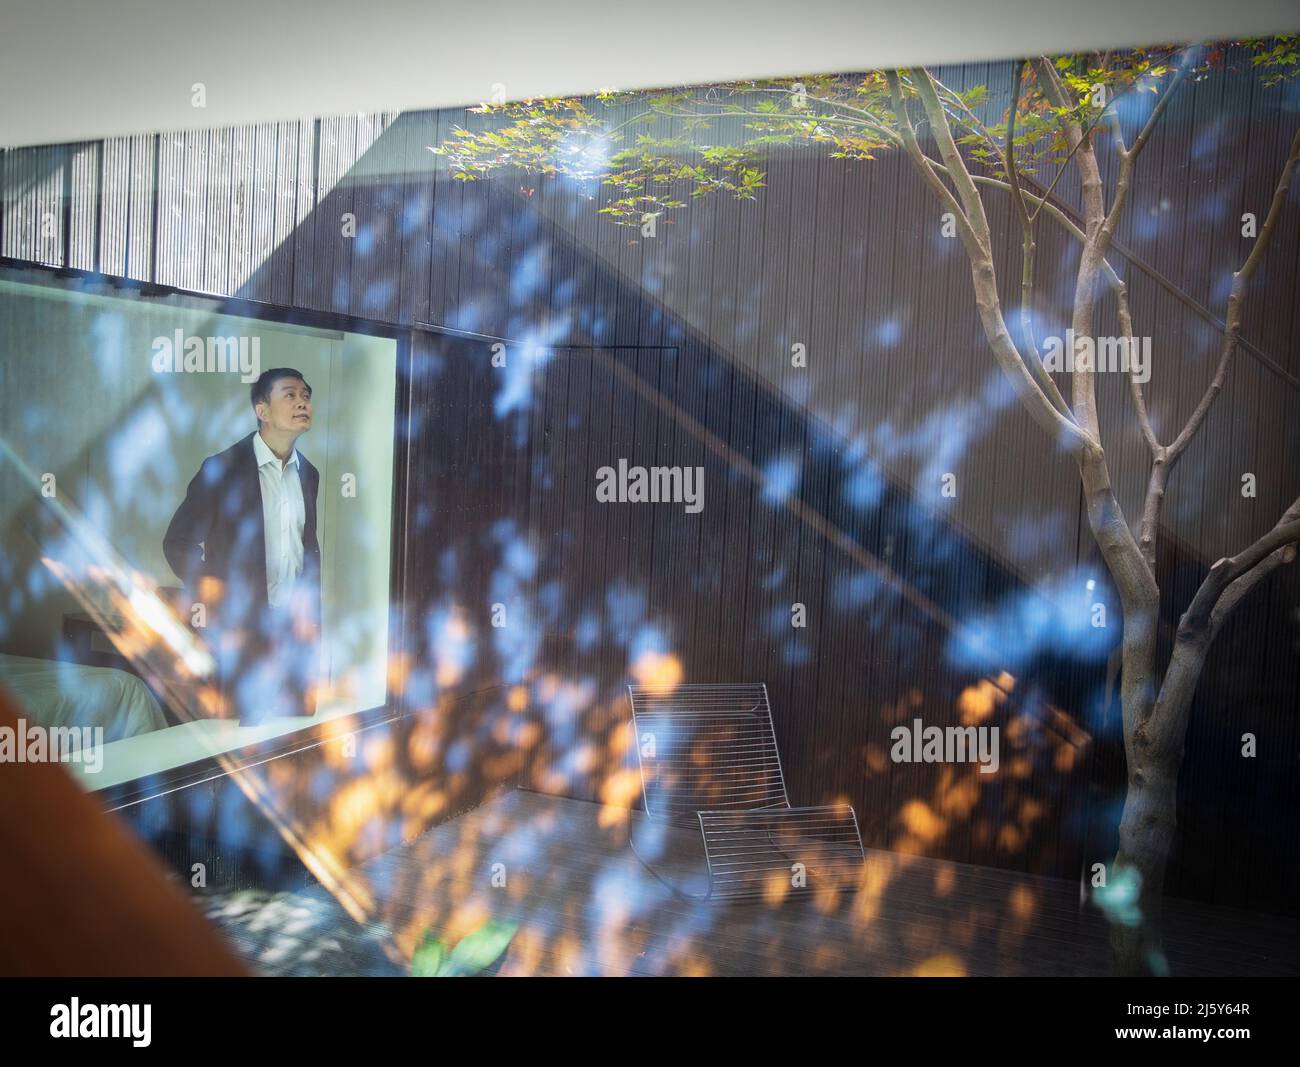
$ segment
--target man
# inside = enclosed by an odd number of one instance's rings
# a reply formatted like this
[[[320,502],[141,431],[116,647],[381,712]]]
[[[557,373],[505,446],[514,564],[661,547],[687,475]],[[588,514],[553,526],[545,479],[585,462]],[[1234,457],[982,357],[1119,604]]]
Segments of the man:
[[[296,448],[297,439],[312,426],[312,390],[300,372],[291,368],[276,368],[263,372],[251,387],[251,400],[259,428],[225,451],[204,460],[164,537],[164,555],[193,598],[205,608],[210,645],[219,665],[220,685],[225,706],[236,711],[242,725],[281,715],[314,714],[320,620],[320,552],[316,529],[319,471]]]

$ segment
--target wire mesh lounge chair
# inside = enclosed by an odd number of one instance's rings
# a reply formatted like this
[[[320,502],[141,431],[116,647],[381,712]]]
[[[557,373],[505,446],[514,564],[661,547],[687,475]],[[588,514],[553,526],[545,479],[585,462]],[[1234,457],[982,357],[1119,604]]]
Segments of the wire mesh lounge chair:
[[[865,857],[855,813],[850,805],[793,807],[788,800],[765,683],[680,685],[670,690],[629,684],[633,731],[641,773],[645,809],[650,827],[699,828],[708,874],[706,891],[694,893],[665,875],[637,849],[634,832],[628,830],[631,847],[646,869],[677,894],[700,900],[728,901],[799,895],[828,883],[836,888],[853,887]]]

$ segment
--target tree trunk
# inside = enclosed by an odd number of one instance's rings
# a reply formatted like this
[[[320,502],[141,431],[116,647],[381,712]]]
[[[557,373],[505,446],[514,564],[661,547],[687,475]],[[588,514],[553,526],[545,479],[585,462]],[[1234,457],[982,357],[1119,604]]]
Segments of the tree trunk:
[[[1119,848],[1099,901],[1112,923],[1111,942],[1116,973],[1128,975],[1161,975],[1170,973],[1162,948],[1161,907],[1165,873],[1176,826],[1177,781],[1182,761],[1190,707],[1205,660],[1211,635],[1205,628],[1190,632],[1180,631],[1159,695],[1152,705],[1154,662],[1146,660],[1146,678],[1134,678],[1123,687],[1128,785],[1120,827]],[[1137,642],[1148,638],[1154,644],[1153,618],[1141,622]],[[1126,652],[1131,639],[1126,618]],[[1126,657],[1126,669],[1131,658],[1141,664],[1139,656]]]
[[[1103,906],[1111,922],[1111,946],[1115,973],[1123,975],[1162,975],[1168,973],[1161,940],[1161,904],[1165,872],[1176,824],[1176,804],[1177,766],[1148,765],[1130,769],[1126,799],[1120,826],[1120,846],[1109,874]]]

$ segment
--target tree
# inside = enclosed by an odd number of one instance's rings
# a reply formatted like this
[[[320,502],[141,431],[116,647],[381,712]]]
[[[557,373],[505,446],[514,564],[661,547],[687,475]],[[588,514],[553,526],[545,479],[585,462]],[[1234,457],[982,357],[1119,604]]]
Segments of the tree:
[[[1176,785],[1193,696],[1211,644],[1231,612],[1273,571],[1294,558],[1300,535],[1300,497],[1258,541],[1213,564],[1179,621],[1169,661],[1158,665],[1156,640],[1160,598],[1157,541],[1168,481],[1221,391],[1238,346],[1247,289],[1275,235],[1300,155],[1300,127],[1296,131],[1254,246],[1231,280],[1216,371],[1200,400],[1172,441],[1157,436],[1132,359],[1127,364],[1132,408],[1151,456],[1144,505],[1135,524],[1126,518],[1113,491],[1098,416],[1096,385],[1098,299],[1102,284],[1114,290],[1121,346],[1136,337],[1125,282],[1107,259],[1117,227],[1124,216],[1140,158],[1180,87],[1224,59],[1224,46],[1141,49],[1055,58],[1038,57],[1017,63],[1009,106],[1001,123],[985,123],[976,112],[989,98],[985,88],[955,92],[924,68],[725,84],[652,93],[598,93],[592,106],[573,97],[484,105],[474,110],[504,118],[496,128],[475,132],[459,127],[434,152],[447,157],[453,177],[472,181],[499,167],[599,179],[613,191],[602,211],[621,224],[642,225],[711,192],[754,200],[765,182],[761,155],[771,146],[805,142],[823,146],[835,158],[867,161],[886,151],[903,152],[960,237],[970,268],[976,308],[993,357],[1031,417],[1073,458],[1082,486],[1089,525],[1120,597],[1123,621],[1120,689],[1128,784],[1116,855],[1101,902],[1111,917],[1116,968],[1125,973],[1161,971],[1160,902],[1176,817]],[[1034,333],[1037,234],[1043,215],[1067,231],[1080,248],[1071,319],[1074,348],[1063,368],[1043,356]],[[1010,197],[1022,239],[1017,333],[1014,339],[1004,313],[984,196]],[[1300,35],[1242,43],[1268,85],[1300,74]],[[687,135],[729,119],[743,131],[733,140],[701,147],[692,136],[659,137],[637,130],[660,116],[676,117]],[[1079,177],[1081,204],[1072,212],[1052,194],[1071,166]],[[1129,129],[1116,102],[1136,99],[1150,93],[1151,105]],[[1116,175],[1109,188],[1102,178],[1102,152],[1116,155]],[[615,123],[605,116],[614,106],[631,116]],[[1068,402],[1052,373],[1068,378]]]

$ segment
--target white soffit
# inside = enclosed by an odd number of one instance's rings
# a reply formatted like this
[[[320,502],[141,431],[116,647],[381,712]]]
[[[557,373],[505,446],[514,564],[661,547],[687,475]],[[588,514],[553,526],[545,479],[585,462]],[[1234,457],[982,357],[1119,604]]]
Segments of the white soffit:
[[[896,0],[749,0],[743,3],[672,0],[633,4],[612,0],[495,0],[453,3],[426,0],[0,0],[0,146],[51,144],[130,134],[367,112],[467,105],[492,97],[499,84],[509,99],[808,73],[986,60],[1106,47],[1244,37],[1300,29],[1299,0]],[[204,85],[206,107],[192,106],[195,83]]]

